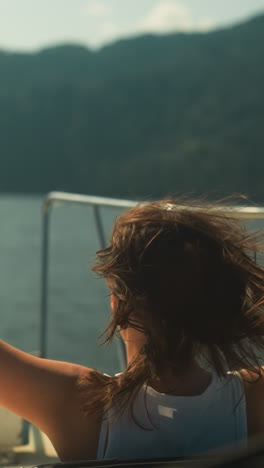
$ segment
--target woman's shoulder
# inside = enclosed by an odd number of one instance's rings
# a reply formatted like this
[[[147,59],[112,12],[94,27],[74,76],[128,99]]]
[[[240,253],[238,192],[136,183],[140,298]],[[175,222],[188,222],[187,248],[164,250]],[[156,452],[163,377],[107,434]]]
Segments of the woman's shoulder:
[[[246,401],[247,417],[248,429],[248,433],[250,437],[260,434],[264,433],[264,367],[260,367],[252,370],[244,369],[239,372],[244,384],[245,395]]]
[[[264,391],[264,367],[259,368],[247,369],[243,369],[237,372],[240,376],[243,382],[245,391],[246,397],[258,398],[259,395],[263,401],[263,407],[264,405],[263,393]]]
[[[56,431],[56,436],[52,441],[59,455],[62,460],[96,458],[100,430],[104,409],[101,396],[103,396],[106,384],[110,377],[95,369],[76,365],[73,370],[75,382],[75,387],[70,404],[65,411],[66,415],[61,426],[59,431]],[[79,441],[76,447],[76,440]]]
[[[238,373],[241,377],[244,383],[245,387],[254,388],[255,390],[256,391],[264,386],[264,368],[263,366],[259,368],[247,369],[241,369]]]
[[[76,383],[77,396],[82,405],[82,407],[85,413],[89,413],[94,410],[99,413],[101,407],[103,412],[105,410],[103,408],[107,399],[107,394],[113,386],[113,382],[115,378],[96,369],[83,367],[80,366]]]
[[[102,386],[103,386],[109,382],[109,380],[113,378],[113,377],[94,368],[90,368],[82,366],[78,366],[77,379],[78,384],[80,388],[84,387],[88,387],[90,388],[92,387],[96,388]]]

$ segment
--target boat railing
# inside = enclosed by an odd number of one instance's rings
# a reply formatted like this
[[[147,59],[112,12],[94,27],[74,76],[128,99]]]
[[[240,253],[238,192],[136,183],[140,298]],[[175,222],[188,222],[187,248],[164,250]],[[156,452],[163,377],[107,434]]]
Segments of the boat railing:
[[[103,225],[101,209],[106,207],[123,209],[135,206],[137,202],[133,201],[93,196],[69,193],[61,192],[50,192],[45,196],[43,205],[42,220],[41,272],[41,287],[40,310],[40,357],[47,357],[47,348],[48,302],[49,253],[50,247],[50,237],[51,213],[53,208],[65,204],[72,204],[86,206],[91,206],[93,210],[95,224],[100,248],[106,247],[106,236]],[[118,340],[120,366],[123,368],[125,364],[125,356],[124,349],[120,340]]]
[[[123,209],[135,206],[138,202],[126,200],[77,194],[61,192],[50,192],[45,197],[43,205],[42,244],[41,275],[41,292],[40,315],[40,357],[47,357],[47,331],[48,309],[48,295],[49,255],[50,231],[50,215],[53,208],[65,204],[76,204],[86,206],[91,206],[93,210],[97,234],[100,247],[103,248],[106,246],[106,236],[103,225],[102,219],[101,208],[118,208]],[[225,206],[226,213],[234,217],[248,219],[264,219],[264,207],[248,206]],[[125,360],[125,355],[123,347],[119,354],[122,367],[124,366]]]

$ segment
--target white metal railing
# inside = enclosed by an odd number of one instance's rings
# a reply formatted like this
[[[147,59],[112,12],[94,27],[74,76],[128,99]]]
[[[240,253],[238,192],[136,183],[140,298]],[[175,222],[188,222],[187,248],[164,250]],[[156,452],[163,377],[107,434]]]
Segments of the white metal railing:
[[[40,356],[45,357],[47,353],[47,329],[48,307],[47,299],[48,295],[48,275],[49,241],[49,235],[50,217],[51,209],[55,206],[67,203],[76,204],[93,207],[95,222],[99,241],[101,248],[106,247],[106,240],[101,215],[100,208],[103,207],[129,208],[135,206],[138,202],[127,200],[109,198],[61,192],[49,192],[44,199],[43,210],[42,241],[42,254],[41,277],[41,293],[40,316]],[[248,206],[229,206],[224,208],[226,213],[238,218],[251,219],[264,219],[264,207]],[[124,349],[122,349],[121,356],[125,359]],[[122,366],[125,364],[123,360]]]

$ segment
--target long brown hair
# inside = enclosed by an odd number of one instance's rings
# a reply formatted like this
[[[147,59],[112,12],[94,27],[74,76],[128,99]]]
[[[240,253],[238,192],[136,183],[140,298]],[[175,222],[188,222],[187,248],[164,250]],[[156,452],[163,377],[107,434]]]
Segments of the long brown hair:
[[[206,203],[190,203],[174,200],[163,200],[140,204],[121,215],[116,221],[109,246],[97,252],[97,262],[93,270],[106,279],[112,294],[116,296],[118,305],[106,330],[106,342],[111,341],[118,327],[135,326],[135,316],[146,336],[146,344],[124,372],[120,376],[106,379],[95,371],[94,378],[101,380],[101,390],[87,402],[87,410],[107,409],[115,405],[119,407],[131,406],[142,385],[154,377],[158,378],[168,369],[180,377],[196,358],[202,356],[209,361],[216,373],[223,376],[228,369],[253,369],[259,376],[261,371],[259,355],[264,346],[264,268],[255,262],[255,256],[264,250],[256,235],[249,235],[244,226],[219,206]]]

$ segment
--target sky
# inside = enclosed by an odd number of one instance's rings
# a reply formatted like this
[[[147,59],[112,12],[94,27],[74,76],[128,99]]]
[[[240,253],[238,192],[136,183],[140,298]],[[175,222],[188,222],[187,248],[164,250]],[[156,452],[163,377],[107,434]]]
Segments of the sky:
[[[31,51],[57,44],[66,43],[75,43],[82,44],[95,49],[123,37],[129,37],[150,32],[163,34],[178,31],[205,31],[240,22],[259,13],[264,13],[264,0],[0,0],[0,49],[4,49],[20,51]]]

